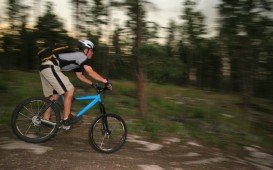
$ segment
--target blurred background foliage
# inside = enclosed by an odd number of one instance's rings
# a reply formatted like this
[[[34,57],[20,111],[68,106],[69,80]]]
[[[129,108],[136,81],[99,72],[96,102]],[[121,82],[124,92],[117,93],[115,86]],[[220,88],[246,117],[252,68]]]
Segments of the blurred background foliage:
[[[36,55],[38,50],[54,43],[68,44],[75,49],[77,38],[86,38],[94,41],[98,48],[93,60],[94,70],[99,70],[105,75],[115,78],[133,79],[135,66],[143,68],[149,81],[160,83],[172,83],[184,86],[190,85],[198,87],[238,93],[242,96],[243,100],[246,104],[250,97],[254,96],[272,99],[273,95],[273,59],[272,52],[273,40],[272,2],[265,0],[238,0],[232,1],[222,0],[217,7],[219,13],[218,24],[218,34],[213,37],[206,38],[207,32],[204,15],[197,8],[196,1],[186,0],[181,5],[181,20],[184,24],[179,24],[170,19],[169,26],[165,28],[167,33],[165,44],[158,43],[160,25],[156,23],[146,21],[146,12],[148,8],[155,5],[145,1],[126,0],[122,1],[90,0],[71,0],[76,37],[71,37],[54,10],[54,4],[46,1],[44,13],[40,13],[41,1],[35,1],[27,6],[25,1],[11,0],[5,0],[5,17],[1,24],[5,23],[6,27],[1,27],[0,52],[1,59],[0,63],[2,69],[17,69],[29,71],[37,69],[39,65]],[[109,11],[118,8],[124,8],[129,18],[124,26],[116,25],[107,43],[102,40],[106,35],[102,30],[102,26],[111,24]],[[36,17],[30,27],[30,14],[34,14]],[[141,23],[136,19],[137,15],[141,18]],[[136,63],[135,57],[136,53],[139,59]],[[137,29],[140,29],[140,37],[138,34]]]

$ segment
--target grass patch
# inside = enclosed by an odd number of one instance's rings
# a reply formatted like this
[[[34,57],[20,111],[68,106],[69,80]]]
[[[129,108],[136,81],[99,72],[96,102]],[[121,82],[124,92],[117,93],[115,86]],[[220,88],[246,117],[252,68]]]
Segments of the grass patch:
[[[143,132],[147,135],[148,135],[150,139],[154,140],[158,139],[159,135],[159,132],[162,131],[162,126],[160,126],[160,123],[156,121],[140,120],[138,119],[128,123],[128,127],[129,131],[137,133],[143,133]]]
[[[181,140],[181,142],[184,142],[188,140],[189,136],[187,131],[185,127],[181,123],[163,120],[152,118],[148,120],[146,120],[136,119],[132,121],[128,122],[128,127],[129,131],[137,133],[145,134],[150,140],[157,140],[161,137],[167,136],[169,135],[173,136],[174,135],[178,136]]]

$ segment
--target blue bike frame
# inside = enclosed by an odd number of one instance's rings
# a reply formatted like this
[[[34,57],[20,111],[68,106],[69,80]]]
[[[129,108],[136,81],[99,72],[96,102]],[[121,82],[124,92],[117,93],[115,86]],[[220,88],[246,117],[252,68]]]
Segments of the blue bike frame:
[[[81,117],[83,115],[88,111],[95,105],[98,103],[101,103],[102,102],[101,97],[101,95],[99,94],[90,96],[78,97],[74,98],[79,101],[87,100],[91,100],[90,103],[77,113],[77,117]]]

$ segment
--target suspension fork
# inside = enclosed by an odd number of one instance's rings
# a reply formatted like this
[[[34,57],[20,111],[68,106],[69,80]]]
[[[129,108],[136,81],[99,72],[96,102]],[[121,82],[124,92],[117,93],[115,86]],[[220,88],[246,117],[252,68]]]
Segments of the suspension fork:
[[[102,115],[103,127],[109,134],[109,128],[108,121],[106,116],[106,112],[105,108],[104,103],[101,102],[99,103],[100,107],[100,111],[103,116]]]
[[[99,102],[100,112],[102,115],[105,115],[106,113],[105,107],[103,102]]]

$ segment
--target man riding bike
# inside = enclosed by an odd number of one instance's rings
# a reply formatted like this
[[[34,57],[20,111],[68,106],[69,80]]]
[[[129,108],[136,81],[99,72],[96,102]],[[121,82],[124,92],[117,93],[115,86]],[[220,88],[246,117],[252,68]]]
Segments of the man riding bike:
[[[112,90],[112,84],[108,80],[104,78],[94,71],[87,60],[92,58],[95,47],[91,41],[87,40],[79,40],[78,45],[79,51],[75,52],[61,53],[56,56],[54,56],[49,59],[42,62],[40,70],[40,74],[43,90],[45,97],[50,97],[50,100],[58,100],[59,95],[64,95],[64,110],[63,125],[68,126],[73,124],[77,122],[77,117],[71,114],[71,105],[75,89],[70,81],[67,76],[66,76],[61,72],[66,71],[75,71],[77,78],[81,81],[90,85],[90,86],[97,87],[97,83],[93,83],[83,75],[83,70],[92,78],[105,84],[106,87],[110,90]],[[50,120],[50,114],[51,110],[49,108],[45,113],[43,118],[46,120]]]

